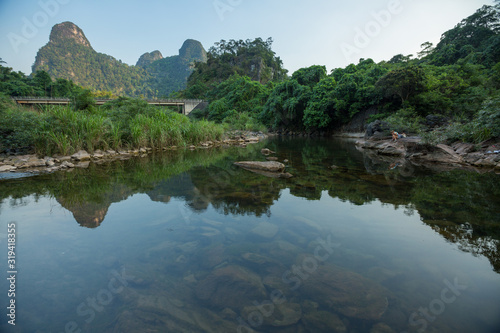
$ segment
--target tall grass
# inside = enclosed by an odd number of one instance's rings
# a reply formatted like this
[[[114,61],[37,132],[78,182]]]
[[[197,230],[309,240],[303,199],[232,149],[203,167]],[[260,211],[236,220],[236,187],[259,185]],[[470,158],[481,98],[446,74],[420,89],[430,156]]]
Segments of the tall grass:
[[[69,107],[58,106],[44,108],[39,113],[29,109],[19,108],[0,112],[0,133],[6,133],[5,138],[0,138],[0,148],[6,149],[15,144],[15,148],[25,148],[30,147],[40,154],[49,155],[58,154],[69,155],[81,149],[87,150],[90,154],[96,150],[149,147],[154,148],[162,148],[168,146],[185,146],[211,140],[221,140],[224,131],[222,126],[208,121],[192,121],[186,116],[164,109],[146,105],[139,109],[131,107],[136,104],[132,103],[128,105],[118,107],[93,109],[92,113],[85,110],[81,111],[75,111]]]

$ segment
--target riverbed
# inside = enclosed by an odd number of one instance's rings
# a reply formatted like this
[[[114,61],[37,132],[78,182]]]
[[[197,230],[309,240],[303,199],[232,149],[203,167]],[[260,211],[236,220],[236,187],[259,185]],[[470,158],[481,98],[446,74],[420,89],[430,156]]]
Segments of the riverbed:
[[[272,138],[243,148],[238,147],[170,151],[63,172],[0,181],[0,261],[8,261],[8,225],[15,225],[15,296],[8,296],[9,280],[0,281],[2,317],[0,332],[201,332],[497,332],[500,328],[500,176],[493,173],[427,167],[367,154],[357,149],[351,139]],[[234,166],[235,161],[266,160],[261,148],[269,148],[293,177],[284,179],[263,176]],[[15,326],[8,323],[9,303],[15,299]]]

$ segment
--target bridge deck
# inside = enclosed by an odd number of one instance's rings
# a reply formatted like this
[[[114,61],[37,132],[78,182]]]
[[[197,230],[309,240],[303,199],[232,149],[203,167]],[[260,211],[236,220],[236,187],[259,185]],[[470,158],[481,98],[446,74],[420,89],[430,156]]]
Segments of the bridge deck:
[[[183,110],[182,113],[185,114],[189,114],[195,107],[204,102],[204,100],[190,99],[160,99],[154,100],[150,99],[145,101],[150,105],[163,106],[181,106]],[[68,98],[60,98],[38,97],[12,97],[18,104],[25,105],[33,105],[37,104],[46,105],[66,105],[71,104],[72,100]],[[102,105],[116,99],[95,99],[96,105]]]

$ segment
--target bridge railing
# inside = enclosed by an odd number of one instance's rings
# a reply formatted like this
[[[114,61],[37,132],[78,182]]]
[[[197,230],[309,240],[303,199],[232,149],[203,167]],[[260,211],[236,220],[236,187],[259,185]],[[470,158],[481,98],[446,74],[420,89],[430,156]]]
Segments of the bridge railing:
[[[27,96],[13,96],[12,99],[16,101],[71,101],[71,98],[59,97],[49,97]],[[187,102],[192,103],[201,103],[205,101],[201,99],[143,99],[149,103],[185,103]],[[98,98],[94,101],[105,102],[116,100],[116,98],[108,99]]]

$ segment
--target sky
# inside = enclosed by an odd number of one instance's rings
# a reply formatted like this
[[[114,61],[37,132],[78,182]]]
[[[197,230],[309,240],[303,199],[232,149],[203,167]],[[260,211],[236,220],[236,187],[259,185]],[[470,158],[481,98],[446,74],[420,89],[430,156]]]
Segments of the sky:
[[[328,71],[370,58],[376,62],[387,60],[398,54],[415,55],[421,50],[420,44],[429,41],[437,45],[442,34],[484,5],[492,5],[494,0],[266,0],[119,0],[0,0],[0,58],[15,70],[29,75],[38,50],[48,42],[52,26],[69,20],[81,28],[95,50],[112,56],[130,65],[135,65],[140,56],[146,52],[158,50],[166,57],[176,55],[186,39],[199,40],[207,50],[220,40],[266,38],[274,39],[272,49],[282,60],[291,75],[297,69],[314,65],[325,65]]]

